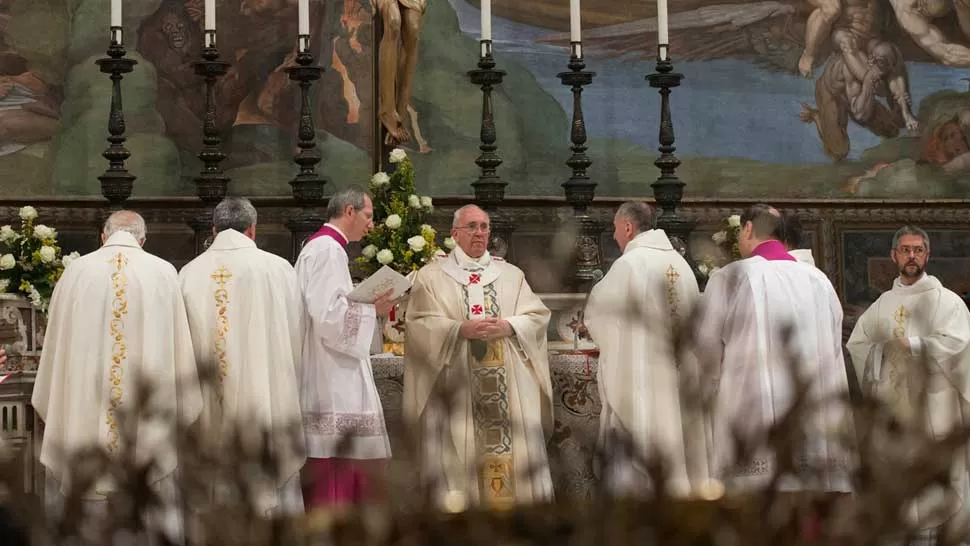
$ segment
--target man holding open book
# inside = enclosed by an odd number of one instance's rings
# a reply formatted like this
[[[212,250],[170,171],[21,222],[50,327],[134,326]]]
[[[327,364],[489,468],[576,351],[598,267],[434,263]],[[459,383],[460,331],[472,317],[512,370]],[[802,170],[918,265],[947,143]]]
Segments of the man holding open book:
[[[393,305],[392,290],[380,295],[370,303],[355,301],[348,297],[353,290],[346,249],[349,242],[358,241],[373,227],[373,210],[370,196],[359,188],[347,188],[330,197],[327,210],[329,221],[306,243],[296,262],[296,269],[304,300],[306,328],[302,354],[301,402],[307,453],[304,501],[308,509],[316,506],[358,502],[374,496],[384,462],[392,456],[380,400],[374,380],[369,357],[372,339],[379,317],[388,314]]]

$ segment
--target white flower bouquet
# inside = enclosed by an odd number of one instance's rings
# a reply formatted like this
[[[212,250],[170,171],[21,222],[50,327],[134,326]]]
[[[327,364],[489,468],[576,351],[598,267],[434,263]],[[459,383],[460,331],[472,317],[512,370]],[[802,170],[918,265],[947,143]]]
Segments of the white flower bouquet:
[[[62,256],[60,247],[57,243],[57,233],[54,228],[41,224],[35,224],[38,214],[33,206],[24,206],[18,211],[21,221],[20,230],[15,229],[10,225],[0,226],[0,244],[3,248],[0,254],[0,292],[19,293],[29,298],[33,305],[46,312],[56,283],[60,278],[65,268],[80,255],[76,252]]]

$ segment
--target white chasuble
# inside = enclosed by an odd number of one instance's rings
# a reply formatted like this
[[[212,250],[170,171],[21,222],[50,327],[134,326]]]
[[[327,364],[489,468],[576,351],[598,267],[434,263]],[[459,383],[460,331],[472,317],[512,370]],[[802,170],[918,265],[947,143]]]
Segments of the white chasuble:
[[[882,294],[857,320],[847,346],[862,391],[877,396],[889,406],[900,421],[928,432],[936,439],[941,439],[956,428],[965,427],[970,401],[970,315],[961,297],[946,288],[934,276],[926,275],[908,287],[896,279],[891,290]],[[967,450],[965,445],[955,459],[951,472],[951,485],[958,499],[939,489],[931,489],[912,505],[909,517],[924,526],[939,525],[941,519],[930,517],[932,512],[940,510],[947,515],[959,510],[970,513],[970,481]],[[927,411],[921,424],[916,420],[920,418],[919,397],[926,394]],[[908,340],[911,348],[907,350],[898,341],[904,338]],[[920,372],[925,365],[929,370]]]
[[[695,370],[696,362],[692,354],[675,355],[674,335],[684,319],[690,316],[700,295],[696,279],[688,263],[672,246],[663,230],[652,230],[640,234],[630,242],[602,280],[591,291],[583,320],[600,352],[597,378],[602,406],[600,417],[600,445],[611,462],[606,480],[611,489],[618,493],[644,496],[652,487],[642,463],[647,456],[661,456],[669,471],[667,488],[672,495],[685,496],[708,477],[709,426],[699,409],[693,412],[687,399],[682,412],[678,371]],[[610,439],[623,437],[635,450],[632,459],[623,455],[624,445],[611,445]]]
[[[440,494],[454,490],[463,493],[471,504],[497,508],[508,508],[518,504],[551,500],[553,492],[545,445],[552,430],[552,390],[547,351],[547,329],[550,313],[529,287],[520,269],[487,255],[475,261],[456,248],[449,256],[422,268],[415,278],[406,314],[406,338],[403,411],[407,423],[422,433],[422,478]],[[497,316],[510,322],[514,336],[490,341],[462,339],[458,331],[464,320]],[[443,396],[455,396],[446,410]]]
[[[834,492],[851,492],[852,449],[840,437],[853,429],[851,411],[843,401],[848,395],[848,382],[841,343],[842,308],[829,279],[815,267],[792,261],[772,261],[756,256],[729,264],[711,277],[702,298],[702,312],[695,331],[697,354],[717,388],[713,413],[713,473],[733,489],[764,486],[776,471],[775,455],[762,444],[747,461],[734,461],[736,433],[747,439],[763,440],[765,432],[787,414],[794,401],[793,371],[809,381],[808,402],[813,410],[801,424],[806,441],[794,460],[799,476],[785,476],[779,485],[782,491],[808,490]],[[785,335],[785,328],[791,328],[790,338]]]
[[[183,268],[179,275],[197,360],[202,365],[213,366],[216,374],[214,390],[205,392],[206,402],[203,418],[206,436],[218,448],[231,448],[233,435],[239,433],[257,455],[266,433],[279,466],[277,483],[252,483],[255,504],[264,512],[280,509],[289,514],[303,512],[299,473],[305,461],[302,432],[294,436],[301,426],[299,379],[303,332],[303,302],[295,271],[285,259],[257,248],[255,242],[242,233],[228,229],[219,233],[206,251]]]
[[[202,402],[191,338],[175,269],[171,264],[144,251],[130,233],[117,232],[99,249],[71,263],[56,286],[50,306],[48,328],[32,396],[32,404],[45,425],[40,461],[59,487],[59,492],[66,494],[71,486],[71,457],[77,449],[98,446],[104,448],[111,457],[121,450],[120,414],[140,408],[174,413],[184,426],[194,423],[202,412]],[[178,462],[170,423],[142,418],[138,421],[136,458],[158,461],[149,478],[160,488],[170,492]],[[102,500],[116,488],[105,479],[88,492],[87,500]],[[151,383],[148,400],[137,400],[141,381]]]
[[[305,332],[302,355],[301,402],[308,457],[321,459],[338,458],[366,460],[391,458],[391,451],[381,404],[370,362],[370,348],[377,321],[374,305],[350,302],[346,296],[354,289],[346,250],[347,239],[335,228],[328,224],[320,231],[326,233],[307,242],[297,259],[296,270],[302,292],[305,309]],[[338,445],[347,437],[345,445]]]

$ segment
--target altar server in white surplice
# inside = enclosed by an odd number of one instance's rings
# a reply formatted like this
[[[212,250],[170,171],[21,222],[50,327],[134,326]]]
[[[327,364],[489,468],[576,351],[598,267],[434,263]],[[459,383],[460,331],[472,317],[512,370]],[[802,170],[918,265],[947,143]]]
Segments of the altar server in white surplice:
[[[704,364],[714,367],[710,374],[719,384],[713,412],[713,471],[732,490],[763,486],[776,470],[774,454],[761,448],[747,461],[734,461],[734,431],[748,438],[763,438],[763,434],[788,412],[794,400],[792,374],[795,370],[810,383],[808,401],[815,409],[802,424],[807,439],[804,453],[797,453],[797,460],[807,462],[810,468],[800,473],[803,480],[784,478],[779,485],[783,491],[850,492],[850,451],[839,441],[838,434],[852,429],[850,409],[840,399],[847,396],[848,384],[841,343],[842,309],[830,280],[817,268],[795,261],[778,239],[780,217],[778,211],[761,203],[750,207],[742,214],[739,246],[743,259],[730,264],[711,277],[702,298],[702,315],[696,326],[697,354]],[[818,479],[808,480],[807,472],[818,470]],[[794,328],[786,340],[785,328]]]
[[[354,303],[346,297],[353,289],[346,249],[349,242],[359,241],[373,226],[373,210],[370,196],[362,190],[350,187],[330,197],[327,210],[329,221],[316,232],[305,245],[295,263],[306,312],[306,329],[303,346],[301,400],[307,448],[306,478],[304,482],[304,500],[307,507],[358,502],[381,496],[383,465],[392,455],[382,409],[370,362],[370,349],[378,318],[388,314],[393,305],[387,293],[372,304]]]
[[[678,364],[697,365],[691,355],[682,354],[678,360],[674,346],[674,329],[681,328],[681,321],[690,315],[700,295],[695,276],[683,256],[673,248],[664,230],[654,229],[654,211],[647,203],[629,202],[620,206],[614,217],[614,237],[623,254],[612,265],[608,273],[591,291],[584,315],[584,322],[599,350],[598,386],[602,407],[600,418],[600,448],[604,450],[609,463],[604,480],[610,489],[620,495],[646,495],[652,486],[643,464],[647,456],[662,457],[669,472],[667,486],[672,495],[686,496],[691,491],[685,442],[695,450],[691,459],[693,478],[707,478],[707,446],[700,411],[683,429]],[[629,447],[635,449],[632,460],[627,452]]]
[[[171,264],[142,250],[147,232],[143,218],[132,211],[119,211],[109,216],[102,233],[103,247],[70,263],[53,292],[45,341],[32,396],[32,404],[45,425],[40,460],[47,470],[49,507],[57,512],[72,484],[71,455],[79,449],[99,445],[112,457],[122,449],[119,414],[139,407],[174,412],[184,425],[196,422],[203,407],[192,343],[175,268]],[[149,476],[170,508],[176,509],[175,478],[178,461],[170,424],[140,419],[137,431],[137,456],[145,461],[154,459],[157,465]],[[106,509],[105,497],[117,489],[107,478],[84,494],[92,509]],[[172,536],[181,532],[177,512],[167,513],[162,525]],[[138,400],[138,382],[150,382],[149,400]]]
[[[451,234],[458,246],[449,255],[420,269],[415,279],[407,307],[403,411],[406,422],[422,435],[422,480],[434,486],[439,498],[449,492],[457,492],[471,504],[502,508],[552,499],[553,491],[545,446],[553,426],[551,382],[547,351],[547,327],[551,314],[528,285],[521,270],[489,254],[486,249],[490,233],[489,216],[481,209],[470,204],[456,211]],[[445,410],[445,396],[450,397],[451,407]]]
[[[277,459],[279,475],[277,483],[254,483],[253,502],[261,512],[280,511],[287,514],[303,513],[299,471],[305,463],[299,397],[299,377],[303,332],[303,302],[294,269],[285,259],[257,248],[255,238],[257,212],[248,199],[229,197],[216,206],[213,216],[214,240],[206,251],[183,268],[179,275],[197,360],[202,365],[213,366],[215,373],[213,388],[205,391],[206,403],[202,421],[206,438],[212,441],[215,448],[229,449],[235,432],[254,434],[242,438],[257,441],[252,447],[258,449],[266,432]],[[220,502],[217,492],[212,501],[217,506]]]
[[[847,345],[861,389],[885,401],[901,421],[923,427],[935,438],[942,438],[956,427],[970,426],[965,420],[970,401],[970,313],[960,296],[942,286],[938,278],[924,273],[930,254],[930,242],[924,230],[906,225],[894,235],[890,256],[900,271],[891,290],[882,294],[857,320]],[[932,510],[941,509],[946,514],[961,509],[959,500],[941,496],[942,490],[933,489],[913,504],[910,518],[926,527],[942,523],[928,518]],[[968,474],[966,445],[954,461],[950,483],[962,502],[962,512],[970,512],[970,478]],[[928,422],[914,423],[920,412],[918,396],[927,395]]]

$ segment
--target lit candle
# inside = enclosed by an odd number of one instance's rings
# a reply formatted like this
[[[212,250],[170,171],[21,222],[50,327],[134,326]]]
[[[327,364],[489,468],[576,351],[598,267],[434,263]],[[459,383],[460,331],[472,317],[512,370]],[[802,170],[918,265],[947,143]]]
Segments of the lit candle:
[[[309,0],[299,0],[298,5],[298,35],[310,35],[309,24]]]
[[[581,29],[580,6],[580,0],[570,0],[570,42],[581,42]]]
[[[481,0],[481,40],[486,41],[491,41],[492,37],[491,26],[491,0]]]
[[[111,19],[110,27],[122,27],[122,7],[121,0],[111,0]]]
[[[667,0],[657,0],[657,16],[658,38],[658,45],[669,45],[668,26],[668,17]]]
[[[216,17],[215,0],[205,0],[204,8],[205,22],[205,26],[204,30],[216,30]]]

